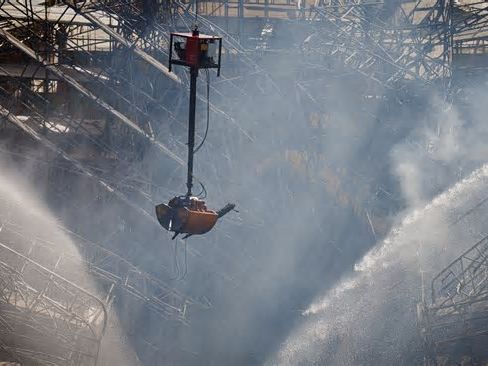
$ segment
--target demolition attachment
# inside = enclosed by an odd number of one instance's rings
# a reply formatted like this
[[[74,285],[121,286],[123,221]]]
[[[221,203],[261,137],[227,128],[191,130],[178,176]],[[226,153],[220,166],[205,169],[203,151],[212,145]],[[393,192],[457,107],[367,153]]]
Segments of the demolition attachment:
[[[195,122],[196,88],[199,69],[217,69],[217,76],[221,75],[220,71],[222,44],[222,37],[200,34],[196,26],[192,33],[170,33],[169,68],[170,72],[173,65],[180,65],[190,68],[190,90],[189,113],[188,145],[187,180],[187,193],[183,196],[177,196],[171,199],[168,204],[161,204],[156,206],[156,213],[159,223],[167,230],[175,233],[173,239],[180,233],[188,234],[184,237],[199,234],[203,234],[211,230],[219,218],[235,208],[235,204],[229,204],[219,211],[215,211],[207,209],[205,202],[192,194],[193,180],[193,163],[195,144]]]

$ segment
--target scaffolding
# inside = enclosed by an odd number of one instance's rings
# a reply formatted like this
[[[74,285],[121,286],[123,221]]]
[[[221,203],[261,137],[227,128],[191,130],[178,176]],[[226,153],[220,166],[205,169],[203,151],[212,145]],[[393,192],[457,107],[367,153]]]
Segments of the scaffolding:
[[[50,365],[96,365],[101,341],[107,322],[107,311],[103,302],[77,285],[35,261],[4,244],[0,243],[2,258],[0,262],[0,289],[1,297],[0,302],[2,330],[0,336],[0,352],[5,357],[24,365],[32,365],[40,363]]]
[[[426,365],[436,365],[440,357],[448,357],[455,362],[460,362],[461,358],[468,356],[480,362],[487,357],[485,345],[488,334],[488,293],[487,289],[488,277],[488,237],[484,237],[471,248],[466,251],[447,267],[434,277],[431,284],[431,303],[422,305],[419,309],[419,321],[421,332],[425,343]]]
[[[485,210],[488,198],[481,196],[475,196],[469,200],[472,207],[460,215],[450,214],[447,218],[448,223],[451,228],[461,224],[463,232],[467,232],[469,236],[482,237],[473,246],[467,249],[459,256],[438,273],[432,275],[430,286],[423,288],[423,300],[418,306],[418,324],[424,347],[426,365],[437,365],[443,362],[458,363],[467,358],[475,364],[483,364],[488,358],[488,354],[485,346],[488,334],[488,293],[487,289],[488,279],[488,237],[484,231],[485,225]]]
[[[224,67],[221,80],[207,88],[216,97],[207,105],[216,121],[228,127],[222,134],[224,142],[251,138],[233,117],[232,113],[254,97],[255,90],[261,90],[263,95],[275,94],[294,103],[296,94],[287,92],[265,60],[281,55],[293,65],[286,78],[319,112],[326,107],[327,80],[343,74],[361,83],[360,94],[371,95],[414,93],[418,87],[449,91],[457,73],[486,70],[488,6],[484,1],[411,0],[407,1],[356,0],[304,1],[283,0],[245,1],[152,1],[121,0],[79,1],[1,0],[0,5],[0,117],[44,148],[81,176],[95,183],[101,192],[120,203],[150,226],[160,227],[152,215],[154,187],[161,188],[155,175],[141,164],[148,151],[154,152],[160,165],[174,172],[183,167],[185,146],[178,134],[168,129],[168,125],[177,126],[180,132],[185,129],[186,91],[189,85],[188,74],[168,73],[167,64],[168,32],[190,30],[197,16],[201,31],[224,35]],[[53,333],[56,320],[64,320],[63,346],[53,354],[46,353],[45,363],[87,365],[96,361],[96,354],[84,350],[77,342],[83,336],[98,347],[115,292],[121,294],[150,310],[163,320],[189,325],[188,310],[193,304],[207,309],[210,302],[184,294],[162,279],[156,279],[117,254],[65,227],[59,228],[78,242],[82,260],[58,251],[48,240],[25,234],[20,226],[4,218],[4,229],[12,239],[1,243],[5,296],[2,305],[12,310],[15,326],[22,327],[20,315],[39,293],[47,310],[38,312],[36,306],[28,309],[37,325],[25,324],[38,337],[43,326]],[[477,267],[487,249],[485,240],[457,261],[433,282],[433,304],[427,312],[433,341],[443,321],[458,322],[464,309],[475,307],[464,296],[483,296],[480,287],[469,287],[469,281],[480,281],[483,267]],[[100,299],[84,291],[81,279],[65,268],[83,268],[101,285]],[[23,362],[40,354],[32,344],[20,351],[7,342],[0,347]],[[204,162],[213,171],[226,171],[219,163],[231,165],[233,147],[228,147],[218,162]],[[54,309],[57,302],[79,309],[76,325],[71,323],[63,309]],[[288,44],[280,39],[283,28],[296,37],[298,43]],[[43,282],[31,284],[27,270],[42,274]],[[144,341],[156,354],[161,351],[156,337]],[[198,90],[198,102],[207,103],[205,87]],[[66,198],[68,187],[57,186],[60,196]],[[221,191],[221,179],[217,176],[214,189]],[[169,198],[177,193],[162,187]],[[79,303],[70,296],[79,293]],[[25,303],[15,302],[17,298],[24,298]],[[51,288],[59,289],[51,295]]]
[[[117,317],[112,304],[115,299],[125,299],[131,310],[137,312],[143,309],[153,316],[155,320],[189,325],[188,308],[193,305],[208,308],[210,304],[195,300],[179,292],[138,268],[123,258],[69,230],[55,221],[50,221],[33,213],[29,213],[18,203],[3,195],[0,200],[2,211],[0,215],[0,250],[3,258],[0,263],[1,273],[0,299],[2,330],[2,351],[13,360],[22,364],[77,365],[81,366],[96,365],[102,338],[110,316]],[[51,232],[35,232],[45,225],[53,227],[60,233],[55,235]],[[59,242],[68,238],[77,245]]]

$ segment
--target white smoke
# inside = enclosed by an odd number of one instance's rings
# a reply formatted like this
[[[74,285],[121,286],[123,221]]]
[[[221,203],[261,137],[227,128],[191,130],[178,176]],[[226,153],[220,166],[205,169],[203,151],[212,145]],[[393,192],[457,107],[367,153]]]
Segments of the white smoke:
[[[354,272],[345,278],[303,312],[305,319],[289,336],[278,351],[267,361],[268,365],[354,365],[358,364],[385,365],[412,365],[420,354],[417,341],[419,337],[415,325],[415,306],[421,297],[419,272],[424,270],[434,275],[465,249],[477,241],[482,232],[482,227],[475,228],[452,224],[455,219],[483,199],[488,187],[488,165],[484,165],[463,179],[458,179],[475,166],[480,164],[483,149],[482,136],[486,136],[488,130],[484,123],[472,122],[469,127],[459,116],[459,112],[437,100],[433,110],[407,140],[393,148],[392,155],[393,173],[398,177],[404,197],[408,205],[389,234],[363,257],[354,267]],[[488,213],[486,206],[478,209],[478,216],[485,217]],[[447,190],[445,186],[458,181]]]

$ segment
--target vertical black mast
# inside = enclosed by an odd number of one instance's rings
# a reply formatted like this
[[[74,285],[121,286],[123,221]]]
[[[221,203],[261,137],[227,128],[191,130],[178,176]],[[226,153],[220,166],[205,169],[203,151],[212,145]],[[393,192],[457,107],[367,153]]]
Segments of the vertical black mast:
[[[196,99],[196,89],[198,74],[198,66],[192,66],[190,70],[190,91],[189,114],[188,144],[188,145],[187,184],[187,192],[186,196],[188,197],[192,196],[193,165],[194,148],[195,138],[195,121]]]

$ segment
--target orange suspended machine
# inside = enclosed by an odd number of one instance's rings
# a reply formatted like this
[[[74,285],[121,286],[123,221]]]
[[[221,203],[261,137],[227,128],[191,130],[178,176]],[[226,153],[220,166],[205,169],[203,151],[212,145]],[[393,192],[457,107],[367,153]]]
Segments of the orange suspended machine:
[[[196,26],[191,33],[170,33],[169,64],[169,72],[174,64],[190,68],[190,90],[189,113],[188,146],[187,179],[187,195],[173,197],[167,204],[162,203],[156,206],[156,215],[159,222],[165,229],[174,233],[173,239],[180,234],[186,234],[185,238],[192,235],[203,234],[211,230],[220,218],[235,208],[235,204],[229,204],[217,211],[209,210],[203,200],[192,195],[193,179],[193,161],[195,150],[195,124],[196,88],[199,69],[217,69],[217,76],[220,75],[222,44],[222,37],[200,34]]]

